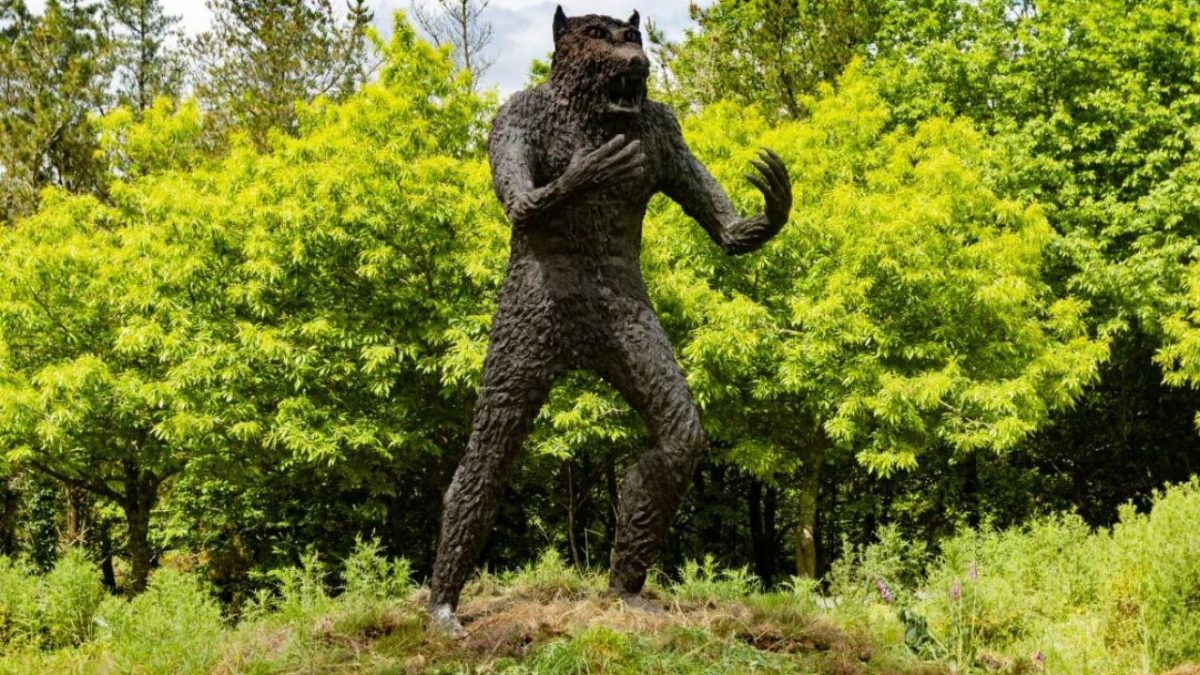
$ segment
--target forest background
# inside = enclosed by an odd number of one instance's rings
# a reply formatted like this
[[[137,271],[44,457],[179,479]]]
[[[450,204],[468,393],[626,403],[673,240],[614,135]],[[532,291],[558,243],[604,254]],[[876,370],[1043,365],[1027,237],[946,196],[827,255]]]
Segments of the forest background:
[[[690,145],[747,213],[761,207],[743,172],[759,147],[773,147],[791,167],[796,201],[791,224],[759,254],[727,259],[677,206],[657,197],[646,219],[643,264],[652,298],[700,406],[711,443],[661,560],[667,579],[693,559],[751,571],[764,587],[826,575],[842,557],[888,536],[933,553],[959,530],[1019,527],[1067,511],[1091,529],[1113,526],[1124,503],[1146,512],[1157,490],[1197,474],[1200,344],[1200,3],[1188,1],[725,0],[692,9],[693,25],[674,43],[646,25],[646,48],[655,65],[651,96],[674,108]],[[421,33],[400,13],[388,42],[375,35],[365,1],[339,7],[326,0],[209,0],[212,27],[186,40],[157,0],[50,0],[37,15],[20,0],[0,0],[0,555],[49,571],[70,548],[86,552],[111,591],[137,594],[165,561],[206,577],[231,612],[315,552],[335,567],[366,539],[424,579],[433,560],[442,493],[463,450],[507,247],[508,225],[491,192],[484,143],[498,95],[477,87],[471,62],[487,39],[486,3],[445,2],[416,15]],[[620,472],[646,446],[645,429],[618,395],[591,376],[574,373],[557,386],[522,457],[484,557],[488,570],[519,568],[550,548],[580,570],[606,566]],[[547,62],[531,64],[531,84],[546,76]]]

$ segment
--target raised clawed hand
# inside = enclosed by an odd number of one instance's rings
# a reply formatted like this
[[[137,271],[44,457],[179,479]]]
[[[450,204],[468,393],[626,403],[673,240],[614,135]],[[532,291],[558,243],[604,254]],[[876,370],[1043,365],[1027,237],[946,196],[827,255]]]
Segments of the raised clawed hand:
[[[760,153],[760,159],[750,162],[762,175],[747,174],[746,178],[763,193],[766,205],[765,212],[768,221],[774,228],[774,235],[788,220],[792,204],[791,181],[786,167],[780,158],[771,149],[763,149]]]
[[[791,181],[786,167],[778,155],[769,149],[762,149],[759,159],[752,160],[751,164],[758,170],[758,174],[746,174],[746,178],[762,192],[765,200],[765,208],[763,214],[739,222],[725,233],[725,248],[732,253],[740,253],[756,249],[776,234],[788,221],[792,204]]]

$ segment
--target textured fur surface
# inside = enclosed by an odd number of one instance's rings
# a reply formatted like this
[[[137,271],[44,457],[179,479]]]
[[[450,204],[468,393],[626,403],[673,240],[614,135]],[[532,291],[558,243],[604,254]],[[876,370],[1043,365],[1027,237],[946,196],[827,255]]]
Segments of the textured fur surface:
[[[699,415],[666,336],[651,307],[639,265],[643,220],[650,197],[661,191],[679,203],[729,255],[756,250],[786,223],[791,205],[790,181],[781,160],[766,150],[748,178],[764,193],[766,212],[740,219],[724,191],[688,150],[674,116],[665,106],[645,99],[649,63],[643,51],[636,12],[626,21],[595,15],[567,18],[559,7],[554,20],[555,54],[549,82],[514,95],[502,106],[493,123],[488,146],[494,188],[513,226],[510,259],[494,322],[469,444],[445,498],[441,535],[431,588],[431,605],[450,617],[492,526],[515,457],[556,377],[568,369],[591,369],[609,382],[645,420],[654,444],[625,475],[620,492],[617,538],[611,560],[610,587],[622,596],[639,594],[705,445]]]

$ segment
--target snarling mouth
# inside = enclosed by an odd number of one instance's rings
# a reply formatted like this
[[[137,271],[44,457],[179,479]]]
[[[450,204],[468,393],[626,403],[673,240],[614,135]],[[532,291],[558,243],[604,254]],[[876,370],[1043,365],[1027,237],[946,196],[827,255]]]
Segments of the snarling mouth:
[[[635,73],[626,73],[613,77],[609,82],[607,90],[609,112],[622,113],[639,113],[646,94],[646,75]]]

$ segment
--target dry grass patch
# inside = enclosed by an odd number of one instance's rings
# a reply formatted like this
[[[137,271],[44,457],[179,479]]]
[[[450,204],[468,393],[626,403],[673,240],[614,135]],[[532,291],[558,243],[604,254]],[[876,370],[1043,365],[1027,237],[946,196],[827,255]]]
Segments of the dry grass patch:
[[[792,616],[785,622],[738,602],[659,602],[665,611],[657,612],[629,607],[617,599],[593,593],[582,598],[559,597],[546,600],[544,594],[512,591],[471,598],[461,604],[459,613],[467,633],[461,645],[484,663],[503,658],[521,659],[557,638],[570,638],[596,628],[662,641],[685,632],[709,634],[715,641],[741,644],[764,652],[801,657],[818,656],[829,668],[828,672],[850,674],[880,671],[869,666],[874,654],[869,639],[864,635],[844,629],[821,617],[806,616],[798,620]],[[929,672],[944,672],[936,667]]]

